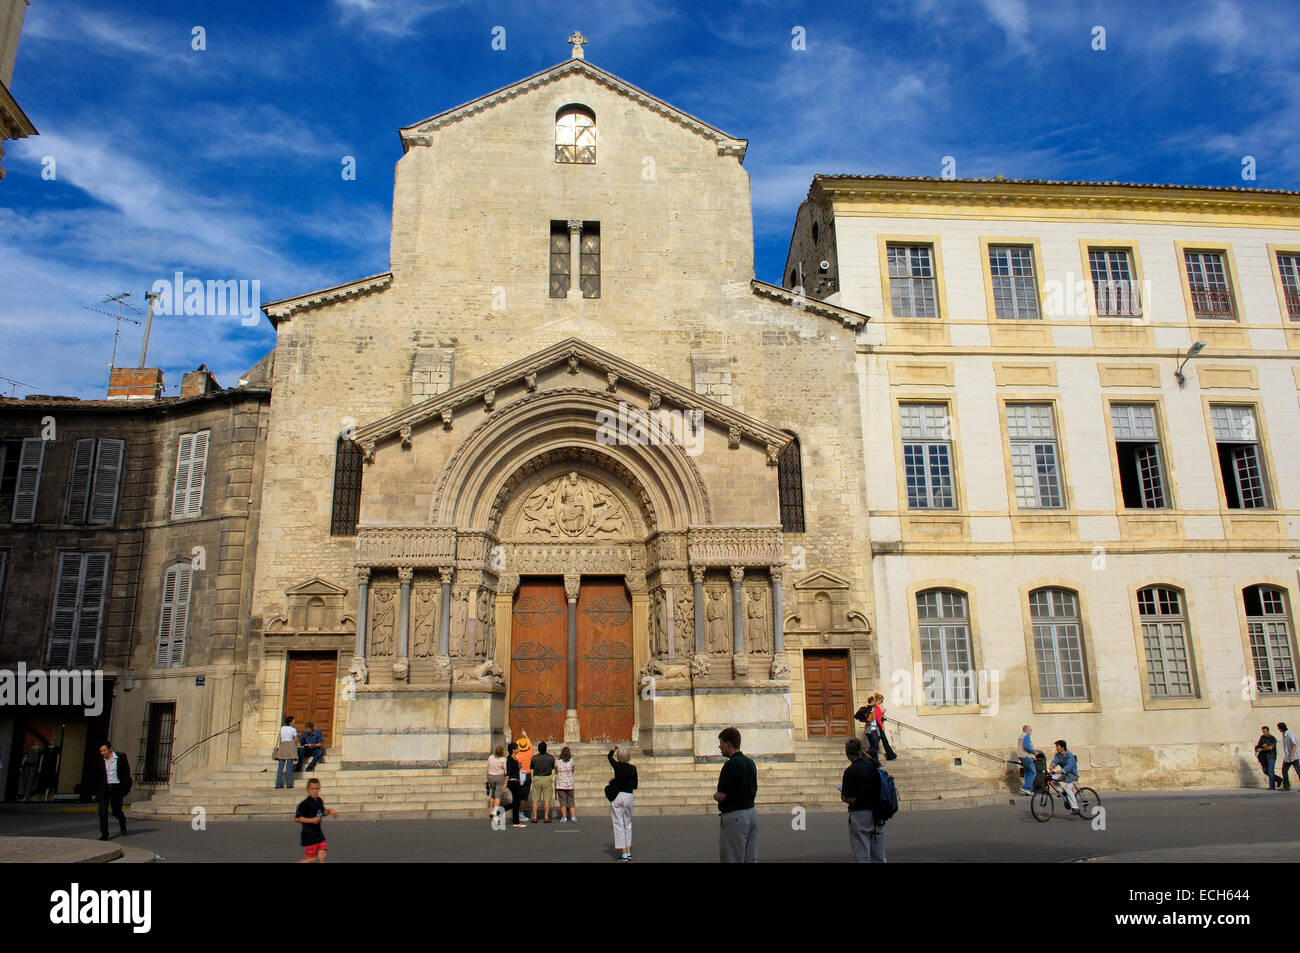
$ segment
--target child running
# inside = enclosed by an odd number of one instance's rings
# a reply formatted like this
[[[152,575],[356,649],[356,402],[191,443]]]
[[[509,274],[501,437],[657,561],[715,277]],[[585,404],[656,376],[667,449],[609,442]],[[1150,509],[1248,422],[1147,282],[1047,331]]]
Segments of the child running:
[[[555,787],[562,817],[559,823],[577,823],[575,811],[574,786],[574,761],[569,747],[565,746],[560,753],[560,757],[556,765]]]
[[[321,782],[313,777],[308,783],[308,796],[298,805],[294,819],[301,824],[301,844],[304,849],[305,856],[299,863],[326,862],[327,845],[321,824],[324,816],[337,816],[337,812],[331,808],[326,808],[320,796]]]

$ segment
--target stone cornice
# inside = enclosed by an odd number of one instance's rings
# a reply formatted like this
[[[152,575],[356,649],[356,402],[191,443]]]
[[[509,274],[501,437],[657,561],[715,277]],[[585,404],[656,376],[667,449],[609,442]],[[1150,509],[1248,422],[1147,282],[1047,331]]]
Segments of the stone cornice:
[[[0,82],[0,141],[11,139],[19,139],[38,134],[37,129],[26,115],[3,82]]]
[[[359,428],[352,439],[364,449],[400,433],[403,428],[438,420],[445,426],[454,419],[456,408],[468,405],[480,405],[488,392],[499,392],[513,384],[533,390],[538,372],[564,363],[575,372],[578,365],[585,365],[604,377],[614,373],[620,389],[626,385],[636,387],[684,410],[702,410],[706,422],[733,430],[766,448],[770,456],[779,454],[791,440],[790,435],[593,346],[577,338],[569,338],[534,354],[444,393]]]
[[[870,320],[869,316],[804,296],[799,296],[788,290],[756,279],[751,279],[751,289],[755,295],[780,302],[805,311],[835,320],[850,328],[861,328]]]
[[[571,74],[580,74],[687,129],[717,144],[718,156],[736,156],[742,164],[748,144],[746,140],[736,138],[666,103],[583,59],[569,59],[562,63],[464,104],[399,130],[404,152],[415,146],[431,146],[433,131],[484,111],[500,103],[530,92]]]
[[[343,299],[355,297],[386,288],[390,285],[393,277],[391,271],[375,275],[301,295],[267,303],[261,307],[274,326],[280,321],[290,318],[294,313]]]
[[[1070,208],[1234,214],[1300,215],[1300,192],[1149,184],[1068,182],[1044,180],[947,180],[926,178],[844,177],[816,176],[810,190],[810,198],[829,197],[833,202],[846,204],[869,203],[952,206],[996,206],[1042,208]],[[850,211],[842,206],[837,212]]]

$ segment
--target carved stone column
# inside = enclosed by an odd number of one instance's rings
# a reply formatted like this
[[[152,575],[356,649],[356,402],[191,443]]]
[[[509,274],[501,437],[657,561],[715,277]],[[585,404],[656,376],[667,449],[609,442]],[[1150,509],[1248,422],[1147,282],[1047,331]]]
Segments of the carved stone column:
[[[366,640],[368,620],[367,616],[369,588],[369,582],[371,571],[369,567],[358,567],[357,571],[358,589],[358,607],[356,617],[356,632],[354,648],[354,656],[349,667],[349,672],[352,676],[355,684],[366,684],[368,680],[368,668],[365,660],[367,651]]]
[[[582,299],[580,264],[580,257],[582,226],[582,220],[572,219],[567,221],[570,237],[570,271],[571,281],[567,295],[568,299]]]
[[[789,667],[784,645],[784,621],[782,605],[782,581],[783,569],[779,566],[772,566],[769,570],[772,582],[772,587],[774,638],[773,657],[771,669],[771,678],[780,679],[789,677]]]
[[[580,739],[580,728],[576,701],[577,685],[576,671],[577,667],[576,635],[577,613],[577,604],[581,580],[581,576],[577,574],[564,574],[564,584],[568,607],[566,692],[567,702],[563,741],[567,743],[578,743]]]
[[[704,583],[705,571],[704,567],[692,567],[692,572],[694,587],[694,601],[695,655],[702,657],[707,656],[707,636],[705,625]]]
[[[666,654],[669,661],[676,661],[676,629],[674,616],[675,612],[674,603],[676,597],[673,588],[669,586],[664,588],[664,623],[666,635],[667,650]]]
[[[742,586],[745,568],[734,566],[729,568],[732,585],[733,656],[733,674],[737,677],[745,677],[748,673],[748,657],[744,640],[744,610]]]
[[[441,583],[440,602],[438,621],[438,645],[437,654],[434,660],[434,674],[436,681],[450,680],[451,672],[449,653],[450,626],[451,588],[454,571],[451,566],[436,568]]]
[[[397,681],[406,681],[409,675],[409,640],[410,596],[414,570],[409,567],[400,567],[397,569],[400,585],[397,647],[393,664],[393,675]]]

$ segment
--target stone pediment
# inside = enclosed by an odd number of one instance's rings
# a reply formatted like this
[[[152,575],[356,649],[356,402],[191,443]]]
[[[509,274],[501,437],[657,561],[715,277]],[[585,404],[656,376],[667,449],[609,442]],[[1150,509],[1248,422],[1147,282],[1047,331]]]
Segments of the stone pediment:
[[[506,401],[505,392],[532,393],[539,390],[539,374],[561,366],[572,375],[585,368],[604,381],[602,392],[631,405],[629,390],[645,394],[644,409],[653,410],[666,406],[686,412],[699,411],[707,424],[726,429],[733,449],[744,439],[765,448],[769,464],[774,465],[792,437],[788,434],[574,337],[569,338],[530,356],[429,399],[358,428],[353,438],[370,459],[377,444],[395,437],[409,442],[414,428],[427,424],[441,425],[445,429],[451,429],[461,408],[489,409]]]
[[[286,596],[291,598],[295,596],[332,595],[343,595],[347,594],[347,589],[336,585],[318,577],[300,584],[285,591]]]
[[[353,618],[345,613],[345,599],[349,590],[318,577],[307,581],[285,590],[287,609],[284,615],[272,618],[266,626],[266,634],[280,634],[306,632],[334,632],[345,631],[354,624]]]
[[[565,77],[577,75],[615,92],[635,103],[716,144],[719,155],[734,155],[742,164],[747,147],[747,140],[735,138],[711,125],[672,106],[583,59],[573,58],[503,88],[399,130],[404,152],[415,146],[432,146],[431,133],[446,126],[488,110],[499,103],[525,95]]]
[[[793,587],[797,590],[807,589],[820,590],[832,590],[836,589],[847,590],[852,586],[847,579],[822,569],[803,579],[793,583]]]

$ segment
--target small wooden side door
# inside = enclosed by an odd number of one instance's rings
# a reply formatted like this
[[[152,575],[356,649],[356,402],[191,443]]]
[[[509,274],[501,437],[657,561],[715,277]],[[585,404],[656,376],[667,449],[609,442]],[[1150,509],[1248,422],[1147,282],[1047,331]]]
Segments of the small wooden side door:
[[[283,716],[293,715],[295,729],[304,730],[309,720],[321,731],[327,750],[332,743],[332,726],[335,700],[337,669],[337,654],[332,652],[290,652],[288,656]]]
[[[808,737],[847,738],[854,734],[851,717],[850,683],[848,653],[843,650],[804,651],[803,658]]]

